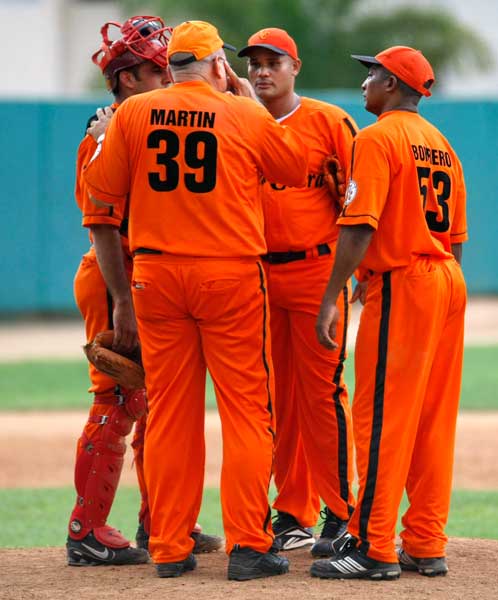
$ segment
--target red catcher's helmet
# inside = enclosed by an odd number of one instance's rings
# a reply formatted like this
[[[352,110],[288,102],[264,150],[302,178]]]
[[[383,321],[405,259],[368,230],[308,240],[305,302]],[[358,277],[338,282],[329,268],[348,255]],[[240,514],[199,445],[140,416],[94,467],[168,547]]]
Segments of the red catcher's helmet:
[[[117,88],[117,75],[121,70],[135,66],[149,60],[163,68],[167,67],[167,59],[166,52],[172,28],[165,25],[161,17],[141,16],[133,16],[122,25],[116,22],[105,23],[101,28],[102,42],[100,49],[92,55],[93,62],[100,67],[105,77],[108,88],[114,92]],[[112,26],[120,30],[121,37],[115,40],[109,40],[109,28]]]

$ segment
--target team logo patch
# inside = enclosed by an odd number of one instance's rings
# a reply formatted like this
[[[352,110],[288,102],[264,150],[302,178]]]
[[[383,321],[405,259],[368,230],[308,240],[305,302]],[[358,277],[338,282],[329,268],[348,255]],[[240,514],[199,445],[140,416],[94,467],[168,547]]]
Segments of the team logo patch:
[[[346,206],[350,205],[353,201],[357,194],[358,188],[357,183],[353,180],[351,179],[348,184],[345,195],[344,206]]]
[[[259,34],[260,39],[265,40],[269,35],[270,33],[271,32],[266,29],[262,31]]]

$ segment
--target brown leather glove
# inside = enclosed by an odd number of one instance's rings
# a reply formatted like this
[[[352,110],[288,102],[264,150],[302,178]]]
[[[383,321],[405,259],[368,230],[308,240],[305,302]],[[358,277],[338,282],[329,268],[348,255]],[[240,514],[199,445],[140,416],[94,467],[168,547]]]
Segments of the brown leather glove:
[[[118,384],[130,390],[145,388],[145,374],[141,362],[140,348],[138,347],[130,354],[126,356],[117,353],[112,350],[113,338],[113,331],[109,330],[98,333],[93,341],[87,344],[83,348],[85,353],[89,361],[100,371],[115,379]]]
[[[325,157],[322,165],[324,178],[331,194],[336,203],[340,212],[344,203],[344,197],[346,189],[346,174],[338,158],[334,153]]]

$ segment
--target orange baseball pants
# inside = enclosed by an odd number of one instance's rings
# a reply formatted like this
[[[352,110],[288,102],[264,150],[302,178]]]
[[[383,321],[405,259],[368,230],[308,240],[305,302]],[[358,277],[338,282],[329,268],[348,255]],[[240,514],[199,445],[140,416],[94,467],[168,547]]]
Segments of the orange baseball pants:
[[[100,271],[97,260],[93,246],[82,258],[74,280],[74,294],[76,302],[85,323],[86,340],[91,341],[100,332],[112,328],[112,300]],[[139,419],[135,425],[134,439],[132,444],[136,458],[135,463],[142,501],[139,519],[145,520],[148,512],[147,503],[147,496],[144,484],[143,465],[142,461],[146,415]],[[93,365],[89,363],[89,374],[91,385],[88,391],[92,393],[111,398],[115,398],[114,391],[116,383],[113,379],[96,369]],[[83,444],[94,441],[100,434],[102,425],[88,421],[85,426],[77,447],[76,462],[83,451]],[[90,410],[90,417],[109,415],[115,408],[115,404],[98,404],[94,403]],[[132,264],[131,259],[125,254],[127,272],[131,282]]]
[[[268,494],[272,466],[274,421],[272,407],[274,387],[265,280],[262,266],[257,258],[211,259],[139,254],[135,257],[132,289],[141,342],[148,394],[149,411],[145,441],[145,474],[151,513],[150,550],[155,563],[182,561],[190,554],[194,543],[190,536],[200,510],[203,487],[205,456],[204,427],[206,366],[213,379],[222,426],[223,460],[221,479],[221,501],[227,553],[237,545],[267,552],[273,541]]]
[[[376,275],[369,280],[366,304],[362,312],[355,353],[356,384],[353,406],[353,419],[359,482],[358,502],[348,528],[360,541],[360,547],[374,559],[387,562],[397,562],[394,543],[397,515],[404,488],[407,492],[410,506],[403,518],[402,546],[410,554],[419,558],[444,556],[447,538],[444,532],[449,510],[453,466],[454,440],[461,382],[463,347],[464,315],[466,300],[465,284],[460,266],[453,259],[441,260],[419,257],[407,267]]]
[[[346,337],[349,309],[350,283],[338,301],[343,317],[339,323],[338,338],[341,342],[339,349],[332,352],[323,348],[316,339],[315,324],[323,294],[329,278],[335,254],[330,254],[283,264],[265,264],[270,302],[272,346],[276,388],[275,403],[277,429],[274,468],[274,478],[278,493],[273,508],[292,514],[303,527],[315,526],[320,508],[320,496],[334,514],[344,521],[348,519],[355,503],[351,487],[353,476],[353,444],[351,414],[344,377],[344,363],[346,356]]]

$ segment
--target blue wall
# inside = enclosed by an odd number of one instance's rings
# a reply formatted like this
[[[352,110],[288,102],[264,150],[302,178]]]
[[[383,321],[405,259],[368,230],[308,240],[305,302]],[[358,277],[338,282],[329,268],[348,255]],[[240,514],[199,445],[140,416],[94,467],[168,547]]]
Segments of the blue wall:
[[[76,310],[72,293],[72,281],[81,256],[88,247],[87,233],[81,226],[81,216],[73,198],[75,159],[77,147],[83,135],[87,120],[106,99],[85,102],[0,102],[3,119],[0,137],[0,178],[2,194],[0,202],[0,238],[2,245],[0,264],[0,317],[14,313],[37,312],[70,312]],[[436,98],[421,101],[421,113],[437,125],[449,139],[462,160],[468,188],[468,216],[471,239],[464,248],[464,268],[469,288],[472,293],[498,293],[498,255],[492,237],[498,234],[496,223],[497,205],[494,195],[498,188],[496,163],[498,159],[498,101],[450,101]],[[321,91],[306,94],[342,105],[363,127],[373,121],[373,116],[366,113],[359,93],[329,93]]]

